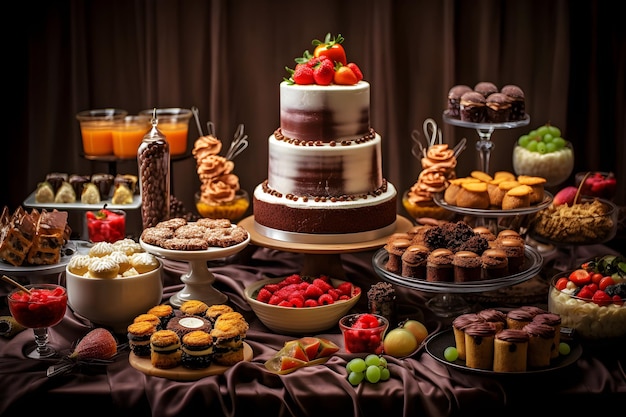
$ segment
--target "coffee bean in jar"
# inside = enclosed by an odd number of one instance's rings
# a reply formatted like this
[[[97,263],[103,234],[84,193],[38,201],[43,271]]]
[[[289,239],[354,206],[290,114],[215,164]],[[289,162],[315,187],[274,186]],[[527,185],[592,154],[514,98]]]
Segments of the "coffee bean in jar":
[[[165,137],[157,128],[158,122],[155,111],[152,120],[152,128],[144,137],[138,149],[137,157],[141,197],[142,201],[141,212],[143,228],[154,227],[160,222],[169,219],[170,209],[170,154],[169,145]]]

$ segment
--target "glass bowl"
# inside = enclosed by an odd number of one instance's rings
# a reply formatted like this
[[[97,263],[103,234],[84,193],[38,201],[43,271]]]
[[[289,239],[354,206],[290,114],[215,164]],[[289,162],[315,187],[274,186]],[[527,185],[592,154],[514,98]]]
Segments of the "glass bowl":
[[[577,335],[584,339],[595,340],[624,337],[626,333],[626,298],[620,298],[605,302],[595,302],[591,299],[578,297],[577,287],[570,282],[563,290],[557,289],[556,283],[563,277],[567,278],[574,271],[570,270],[556,274],[551,280],[548,299],[548,310],[561,316],[561,326],[574,329]]]
[[[579,172],[575,174],[575,186],[579,187],[586,175],[589,174],[586,178],[580,192],[581,195],[603,198],[609,200],[613,199],[617,190],[617,182],[614,173],[610,172],[595,171],[593,172]]]
[[[246,212],[250,204],[250,200],[247,191],[241,189],[237,191],[234,199],[229,202],[219,202],[205,201],[201,199],[200,192],[195,192],[195,204],[198,212],[203,218],[222,219],[228,219],[232,221],[235,221],[241,218]]]
[[[564,148],[554,152],[544,153],[530,151],[519,145],[514,146],[512,161],[514,170],[517,176],[522,175],[541,177],[546,179],[545,187],[555,186],[564,182],[571,175],[574,165],[574,152],[571,144],[568,140]]]
[[[389,327],[389,321],[384,317],[379,315],[367,313],[356,313],[342,317],[339,321],[339,326],[344,338],[344,349],[349,353],[361,353],[382,354],[384,337],[386,332]],[[377,321],[377,325],[373,326],[364,326],[359,320],[364,316],[373,316]]]
[[[531,222],[529,230],[531,236],[536,240],[557,245],[590,245],[603,243],[615,238],[618,226],[619,208],[612,202],[608,200],[590,197],[582,197],[578,203],[571,206],[564,204],[556,206],[553,204],[537,213]]]

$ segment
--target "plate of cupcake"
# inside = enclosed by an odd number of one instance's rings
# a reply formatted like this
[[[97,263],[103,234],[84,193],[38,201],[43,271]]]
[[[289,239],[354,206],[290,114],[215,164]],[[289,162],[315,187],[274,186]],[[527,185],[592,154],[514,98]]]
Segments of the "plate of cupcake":
[[[565,368],[575,363],[582,355],[582,346],[577,343],[561,340],[562,331],[558,315],[533,306],[523,306],[518,308],[508,309],[486,309],[476,312],[459,315],[453,320],[451,328],[435,334],[426,341],[425,349],[430,356],[445,365],[460,370],[491,375],[512,374],[540,374]]]

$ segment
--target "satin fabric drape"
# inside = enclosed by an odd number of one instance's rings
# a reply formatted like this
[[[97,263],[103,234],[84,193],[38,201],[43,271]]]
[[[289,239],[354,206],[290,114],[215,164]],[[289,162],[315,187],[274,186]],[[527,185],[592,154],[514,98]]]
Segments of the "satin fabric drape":
[[[243,188],[250,191],[267,176],[267,138],[279,125],[278,84],[306,48],[312,50],[311,39],[322,39],[327,32],[344,35],[349,60],[358,62],[371,86],[371,124],[383,137],[383,174],[403,192],[415,182],[421,166],[410,151],[412,131],[421,133],[424,120],[432,117],[442,129],[444,142],[454,144],[466,136],[469,146],[460,157],[457,172],[462,176],[479,167],[475,144],[477,132],[444,124],[441,117],[449,87],[459,83],[474,84],[485,79],[500,85],[515,83],[525,90],[531,126],[495,132],[491,170],[512,170],[511,154],[515,140],[524,132],[548,122],[559,126],[574,146],[576,156],[575,171],[592,170],[614,171],[622,185],[626,182],[624,163],[626,45],[623,31],[611,6],[603,2],[534,1],[514,2],[497,0],[469,1],[328,1],[305,2],[256,0],[190,0],[74,1],[48,2],[35,8],[16,4],[17,31],[10,38],[11,64],[6,66],[11,94],[7,97],[18,120],[11,123],[2,158],[2,204],[15,209],[49,173],[55,171],[86,174],[107,170],[107,164],[84,159],[76,113],[89,108],[120,107],[132,114],[149,107],[199,107],[203,129],[207,121],[214,122],[217,134],[227,145],[239,123],[243,123],[252,145],[234,161]],[[175,196],[193,210],[193,193],[199,188],[193,157],[173,164]],[[117,163],[118,172],[136,172],[135,161]],[[192,121],[189,136],[190,147],[199,133]],[[616,201],[623,205],[625,187],[621,187]]]

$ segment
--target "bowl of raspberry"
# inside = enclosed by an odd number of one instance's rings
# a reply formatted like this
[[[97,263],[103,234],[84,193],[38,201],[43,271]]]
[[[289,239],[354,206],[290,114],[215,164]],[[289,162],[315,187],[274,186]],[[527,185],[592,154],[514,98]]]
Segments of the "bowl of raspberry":
[[[294,274],[287,277],[262,279],[244,289],[244,295],[249,305],[263,324],[273,332],[281,334],[304,334],[325,331],[337,325],[339,320],[355,306],[361,295],[361,289],[350,282],[331,278],[326,276],[314,277],[306,277]]]

